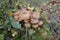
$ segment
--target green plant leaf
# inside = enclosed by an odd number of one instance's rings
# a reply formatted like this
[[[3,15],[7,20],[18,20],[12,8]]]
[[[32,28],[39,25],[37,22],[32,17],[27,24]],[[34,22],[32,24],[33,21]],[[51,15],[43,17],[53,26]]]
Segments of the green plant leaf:
[[[8,18],[5,22],[5,24],[8,24],[9,22]]]
[[[14,28],[21,29],[21,24],[20,24],[17,22],[12,22],[12,25]]]
[[[13,22],[14,20],[14,18],[12,16],[9,18],[10,22]]]
[[[4,34],[0,34],[0,40],[4,40]]]

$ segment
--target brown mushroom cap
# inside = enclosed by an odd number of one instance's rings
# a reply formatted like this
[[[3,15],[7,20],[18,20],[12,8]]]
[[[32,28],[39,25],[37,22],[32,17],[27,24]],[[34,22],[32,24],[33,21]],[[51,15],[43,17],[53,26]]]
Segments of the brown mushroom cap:
[[[33,25],[31,26],[36,29],[39,25],[37,24]]]
[[[34,18],[39,19],[40,17],[40,13],[38,12],[33,12],[32,14],[32,18]]]
[[[37,19],[31,19],[31,23],[34,24],[38,23],[40,21]]]
[[[30,23],[26,23],[24,24],[25,28],[30,28]]]
[[[25,23],[29,23],[30,22],[29,18],[28,20],[24,20]]]
[[[18,10],[18,11],[14,13],[14,19],[18,20],[19,21],[25,20],[30,18],[30,12],[32,11],[25,9],[27,8],[22,8],[22,10]]]
[[[38,24],[40,26],[44,25],[43,24],[43,21],[40,20]]]

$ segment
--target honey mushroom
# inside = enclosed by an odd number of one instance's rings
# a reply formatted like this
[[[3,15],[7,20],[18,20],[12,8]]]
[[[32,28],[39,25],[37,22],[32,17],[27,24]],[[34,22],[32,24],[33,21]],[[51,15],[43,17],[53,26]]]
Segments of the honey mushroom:
[[[39,27],[39,25],[37,24],[33,24],[32,27],[33,28],[35,29]]]
[[[30,23],[31,22],[32,24],[36,24],[40,21],[37,19],[31,19]]]
[[[30,26],[30,22],[32,25],[32,27],[36,29],[38,27],[42,25],[43,25],[43,21],[39,20],[40,18],[40,13],[36,11],[27,10],[26,8],[23,8],[15,13],[14,14],[14,19],[18,21],[20,21],[24,20],[24,24],[25,22],[24,26],[27,28],[31,27]]]
[[[30,23],[26,23],[24,24],[25,28],[30,28]]]
[[[43,25],[43,21],[39,20],[39,21],[38,25],[41,26]]]
[[[18,20],[19,12],[19,11],[18,11],[14,13],[14,18],[16,22]]]
[[[30,20],[24,20],[24,23],[30,23]]]
[[[32,18],[39,19],[40,17],[40,13],[38,12],[34,12],[36,11],[32,12]]]

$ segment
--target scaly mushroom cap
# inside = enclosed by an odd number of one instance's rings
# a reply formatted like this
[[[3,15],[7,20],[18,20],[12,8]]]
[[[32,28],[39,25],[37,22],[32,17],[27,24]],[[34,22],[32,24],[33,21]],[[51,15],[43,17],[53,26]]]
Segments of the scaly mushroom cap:
[[[18,21],[20,21],[25,20],[30,18],[30,12],[32,12],[28,10],[24,8],[24,10],[22,7],[22,10],[20,10],[14,13],[14,19]]]

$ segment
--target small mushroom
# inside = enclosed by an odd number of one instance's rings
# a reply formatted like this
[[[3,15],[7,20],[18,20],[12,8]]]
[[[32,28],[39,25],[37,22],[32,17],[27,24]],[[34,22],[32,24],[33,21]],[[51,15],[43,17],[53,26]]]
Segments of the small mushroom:
[[[44,25],[43,24],[43,21],[40,20],[38,24],[40,26]]]
[[[32,17],[33,18],[39,19],[40,17],[40,13],[38,12],[33,12]]]
[[[32,19],[31,22],[33,24],[35,24],[39,22],[39,20],[37,19]]]
[[[24,20],[25,23],[29,23],[30,20]]]
[[[37,28],[40,26],[37,24],[33,24],[32,27],[36,29]]]
[[[24,24],[25,28],[30,28],[30,23],[26,23]]]

